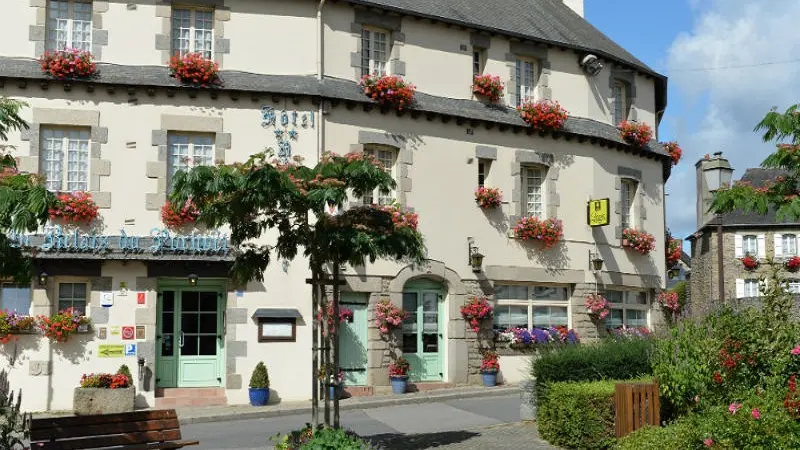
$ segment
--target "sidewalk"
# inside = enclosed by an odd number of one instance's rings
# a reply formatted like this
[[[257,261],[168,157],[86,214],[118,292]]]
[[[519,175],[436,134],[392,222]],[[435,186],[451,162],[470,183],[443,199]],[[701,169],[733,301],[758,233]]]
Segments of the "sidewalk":
[[[447,389],[431,390],[399,395],[378,395],[359,397],[354,397],[340,400],[340,410],[366,409],[410,404],[436,402],[459,399],[501,396],[519,394],[519,387],[515,385],[508,385],[489,388],[471,385]],[[282,402],[278,404],[256,407],[245,405],[202,407],[176,408],[181,425],[190,424],[268,418],[311,413],[311,400],[302,402]],[[320,403],[321,415],[324,410],[324,404]]]

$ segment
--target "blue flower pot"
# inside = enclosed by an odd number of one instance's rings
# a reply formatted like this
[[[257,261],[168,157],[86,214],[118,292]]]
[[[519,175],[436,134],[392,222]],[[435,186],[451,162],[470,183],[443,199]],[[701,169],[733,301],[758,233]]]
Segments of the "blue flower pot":
[[[492,387],[496,386],[497,380],[497,372],[484,372],[483,374],[482,372],[483,382],[485,387]]]
[[[249,388],[249,394],[250,404],[253,406],[264,406],[268,403],[270,396],[270,392],[269,388]]]
[[[406,392],[408,377],[406,376],[397,376],[399,377],[391,376],[392,394],[402,394]]]

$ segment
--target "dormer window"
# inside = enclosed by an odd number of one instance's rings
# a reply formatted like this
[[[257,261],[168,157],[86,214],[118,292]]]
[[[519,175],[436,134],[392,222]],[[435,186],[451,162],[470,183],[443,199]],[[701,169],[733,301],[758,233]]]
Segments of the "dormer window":
[[[473,71],[473,76],[482,75],[485,68],[486,54],[486,50],[482,48],[478,47],[473,47],[473,61],[472,65]]]
[[[525,102],[533,101],[535,96],[535,89],[537,82],[537,63],[534,59],[521,58],[517,58],[516,63],[516,104],[520,105]]]
[[[622,80],[615,80],[612,89],[612,94],[614,101],[613,115],[614,125],[618,124],[623,121],[627,121],[630,108],[630,85],[626,82]]]
[[[371,74],[384,75],[388,74],[387,67],[389,48],[389,33],[384,30],[364,27],[362,31],[361,42],[362,40],[361,57],[362,76]]]

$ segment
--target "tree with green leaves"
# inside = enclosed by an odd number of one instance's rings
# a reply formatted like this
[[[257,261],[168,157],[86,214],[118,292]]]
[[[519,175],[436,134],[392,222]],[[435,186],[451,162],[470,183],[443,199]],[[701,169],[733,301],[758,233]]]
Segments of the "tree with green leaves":
[[[776,142],[776,151],[768,156],[761,164],[762,168],[783,170],[786,174],[777,177],[766,185],[755,187],[745,182],[735,182],[732,186],[716,191],[710,210],[720,214],[736,210],[766,214],[770,209],[774,209],[779,220],[787,219],[792,220],[800,220],[800,138],[800,104],[789,107],[783,114],[773,108],[755,128],[756,132],[763,131],[763,142]]]
[[[247,162],[226,165],[197,167],[177,175],[170,200],[175,205],[194,203],[200,213],[198,221],[210,227],[230,226],[232,244],[238,251],[230,274],[236,282],[263,281],[266,268],[274,258],[292,260],[300,254],[308,259],[313,287],[312,307],[321,317],[319,324],[326,328],[320,336],[315,320],[313,331],[315,345],[322,338],[321,347],[334,350],[323,352],[323,367],[331,367],[331,372],[322,380],[334,379],[338,373],[338,320],[327,320],[328,308],[325,285],[333,285],[331,317],[339,318],[339,268],[342,263],[359,267],[383,258],[420,265],[425,260],[425,248],[422,236],[417,229],[417,215],[396,206],[363,206],[344,208],[352,196],[360,198],[377,190],[388,194],[397,185],[377,159],[367,153],[352,153],[342,156],[326,152],[314,167],[303,166],[301,157],[286,162],[273,159],[272,150],[253,155]],[[317,380],[314,376],[313,421],[317,424]],[[328,389],[324,388],[326,421],[329,425]],[[334,426],[338,426],[338,398],[334,398]],[[312,374],[317,375],[319,366],[315,349]],[[270,231],[278,231],[272,242],[262,239]],[[326,281],[325,266],[331,266],[331,282]]]
[[[10,245],[9,232],[33,232],[41,225],[47,222],[49,207],[55,203],[55,195],[47,190],[41,178],[37,174],[21,173],[18,169],[16,160],[10,151],[14,148],[6,143],[9,135],[12,131],[20,131],[28,128],[27,123],[21,118],[20,113],[25,104],[15,100],[0,97],[0,279],[11,278],[19,282],[28,282],[32,273],[31,260],[22,254],[21,250]]]

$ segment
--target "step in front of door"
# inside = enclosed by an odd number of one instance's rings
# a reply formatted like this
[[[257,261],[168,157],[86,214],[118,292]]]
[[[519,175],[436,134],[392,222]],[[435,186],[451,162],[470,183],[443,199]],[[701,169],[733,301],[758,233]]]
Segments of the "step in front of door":
[[[218,406],[227,405],[227,401],[224,388],[160,388],[156,390],[155,408],[171,408],[187,406]]]

